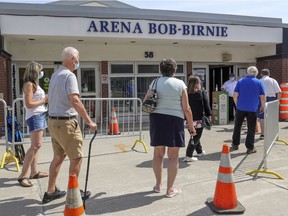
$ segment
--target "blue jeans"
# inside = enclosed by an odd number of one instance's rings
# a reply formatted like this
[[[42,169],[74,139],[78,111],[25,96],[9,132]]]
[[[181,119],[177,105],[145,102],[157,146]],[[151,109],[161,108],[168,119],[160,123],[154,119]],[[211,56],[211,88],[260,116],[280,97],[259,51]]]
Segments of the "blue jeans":
[[[232,142],[234,145],[238,145],[240,144],[241,134],[241,130],[243,122],[246,116],[248,130],[245,142],[245,145],[247,149],[252,149],[254,148],[255,132],[257,116],[257,112],[250,112],[246,111],[236,110],[236,114],[235,118],[233,135],[232,138]]]

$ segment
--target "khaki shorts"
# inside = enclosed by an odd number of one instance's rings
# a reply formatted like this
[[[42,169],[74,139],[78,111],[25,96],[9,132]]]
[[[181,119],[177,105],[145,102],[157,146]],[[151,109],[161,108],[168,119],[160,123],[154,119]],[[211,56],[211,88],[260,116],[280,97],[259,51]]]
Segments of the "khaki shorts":
[[[48,121],[48,125],[49,131],[52,141],[53,150],[55,155],[67,155],[69,159],[75,159],[81,157],[83,157],[83,151],[82,147],[83,143],[83,139],[81,131],[79,126],[77,120],[73,119],[67,120],[59,120],[49,119]]]

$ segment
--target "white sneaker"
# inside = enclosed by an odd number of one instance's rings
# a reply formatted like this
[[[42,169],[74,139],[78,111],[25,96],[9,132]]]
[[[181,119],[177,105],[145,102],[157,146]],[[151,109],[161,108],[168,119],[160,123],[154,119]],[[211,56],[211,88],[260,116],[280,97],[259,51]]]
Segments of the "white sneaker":
[[[199,159],[195,157],[189,157],[185,156],[183,159],[183,161],[187,162],[191,162],[196,161]]]
[[[194,156],[198,157],[201,157],[206,154],[205,151],[201,151],[203,152],[199,154],[198,153]]]

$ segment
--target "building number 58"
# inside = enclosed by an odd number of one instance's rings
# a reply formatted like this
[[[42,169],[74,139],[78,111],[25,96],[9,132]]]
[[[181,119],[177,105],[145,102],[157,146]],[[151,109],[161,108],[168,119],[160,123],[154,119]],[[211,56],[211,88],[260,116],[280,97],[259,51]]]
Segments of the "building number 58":
[[[154,53],[149,51],[147,51],[144,53],[144,57],[147,58],[153,58],[154,57]]]

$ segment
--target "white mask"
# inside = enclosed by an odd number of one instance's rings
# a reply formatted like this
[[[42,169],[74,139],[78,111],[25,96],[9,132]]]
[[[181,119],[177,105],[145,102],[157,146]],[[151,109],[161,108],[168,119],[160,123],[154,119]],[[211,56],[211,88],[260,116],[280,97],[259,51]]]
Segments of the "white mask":
[[[40,79],[44,76],[44,72],[42,71],[40,71],[38,77]]]
[[[79,61],[75,64],[74,69],[75,70],[77,70],[80,66],[80,62]]]

